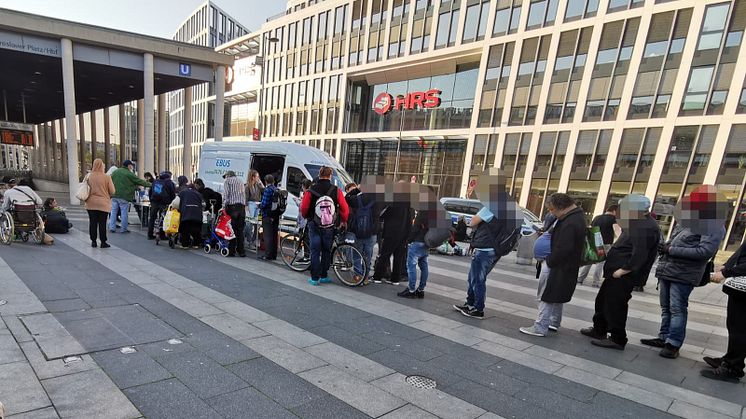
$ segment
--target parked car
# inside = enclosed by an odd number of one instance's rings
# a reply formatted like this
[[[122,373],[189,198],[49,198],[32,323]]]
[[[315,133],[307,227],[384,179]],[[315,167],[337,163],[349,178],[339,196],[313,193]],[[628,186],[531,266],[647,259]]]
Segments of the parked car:
[[[454,227],[462,215],[467,225],[470,224],[472,216],[476,215],[481,210],[483,205],[479,200],[471,199],[466,199],[451,197],[445,197],[440,199],[441,203],[450,216]],[[524,220],[522,230],[522,235],[530,235],[542,228],[542,222],[537,216],[527,209],[520,207]],[[471,235],[471,230],[467,228],[467,234]]]

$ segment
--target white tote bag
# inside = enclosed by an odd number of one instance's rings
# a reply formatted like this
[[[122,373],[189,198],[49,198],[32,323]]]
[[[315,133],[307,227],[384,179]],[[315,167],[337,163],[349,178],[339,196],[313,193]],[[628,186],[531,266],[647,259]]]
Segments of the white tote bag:
[[[81,201],[85,201],[89,198],[90,194],[90,186],[88,180],[88,176],[87,174],[83,181],[80,185],[78,190],[76,194],[76,198],[77,198]]]

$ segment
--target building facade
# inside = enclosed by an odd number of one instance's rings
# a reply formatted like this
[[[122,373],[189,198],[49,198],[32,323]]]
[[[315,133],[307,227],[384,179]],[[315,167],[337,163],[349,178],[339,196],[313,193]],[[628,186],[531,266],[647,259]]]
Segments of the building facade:
[[[212,48],[247,34],[249,31],[217,6],[211,1],[207,1],[198,7],[182,24],[173,36],[174,40]],[[192,154],[193,166],[197,163],[201,146],[207,138],[214,138],[215,92],[215,82],[201,84],[192,88]],[[169,116],[169,152],[168,163],[171,168],[183,168],[184,131],[184,97],[185,91],[181,90],[169,94],[168,102]]]
[[[485,167],[500,167],[506,172],[509,191],[526,207],[541,216],[547,195],[565,191],[581,203],[589,218],[631,191],[649,196],[663,229],[669,233],[675,204],[697,184],[717,184],[730,204],[726,250],[742,244],[746,227],[746,48],[741,48],[746,20],[746,0],[297,0],[289,2],[286,14],[271,18],[261,29],[259,37],[266,43],[260,128],[264,140],[295,141],[324,149],[341,161],[355,179],[372,173],[396,180],[414,178],[437,188],[441,196],[471,196],[470,179]]]

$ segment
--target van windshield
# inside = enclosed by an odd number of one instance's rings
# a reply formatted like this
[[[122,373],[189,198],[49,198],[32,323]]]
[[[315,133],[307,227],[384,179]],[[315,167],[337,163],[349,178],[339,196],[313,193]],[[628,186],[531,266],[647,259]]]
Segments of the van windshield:
[[[335,185],[340,189],[344,191],[344,186],[352,182],[353,182],[350,176],[342,169],[332,168],[333,172],[331,182]],[[305,167],[308,171],[311,176],[312,181],[318,178],[319,173],[322,166],[313,164],[305,164]]]

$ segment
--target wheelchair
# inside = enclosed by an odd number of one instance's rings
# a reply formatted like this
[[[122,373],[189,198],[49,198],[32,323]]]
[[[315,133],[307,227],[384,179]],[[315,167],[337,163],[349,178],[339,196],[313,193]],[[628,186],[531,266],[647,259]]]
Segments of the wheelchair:
[[[17,204],[13,203],[9,209],[0,215],[0,242],[9,246],[14,239],[19,239],[25,243],[32,237],[35,243],[41,245],[44,241],[44,223],[36,205],[32,204]]]

